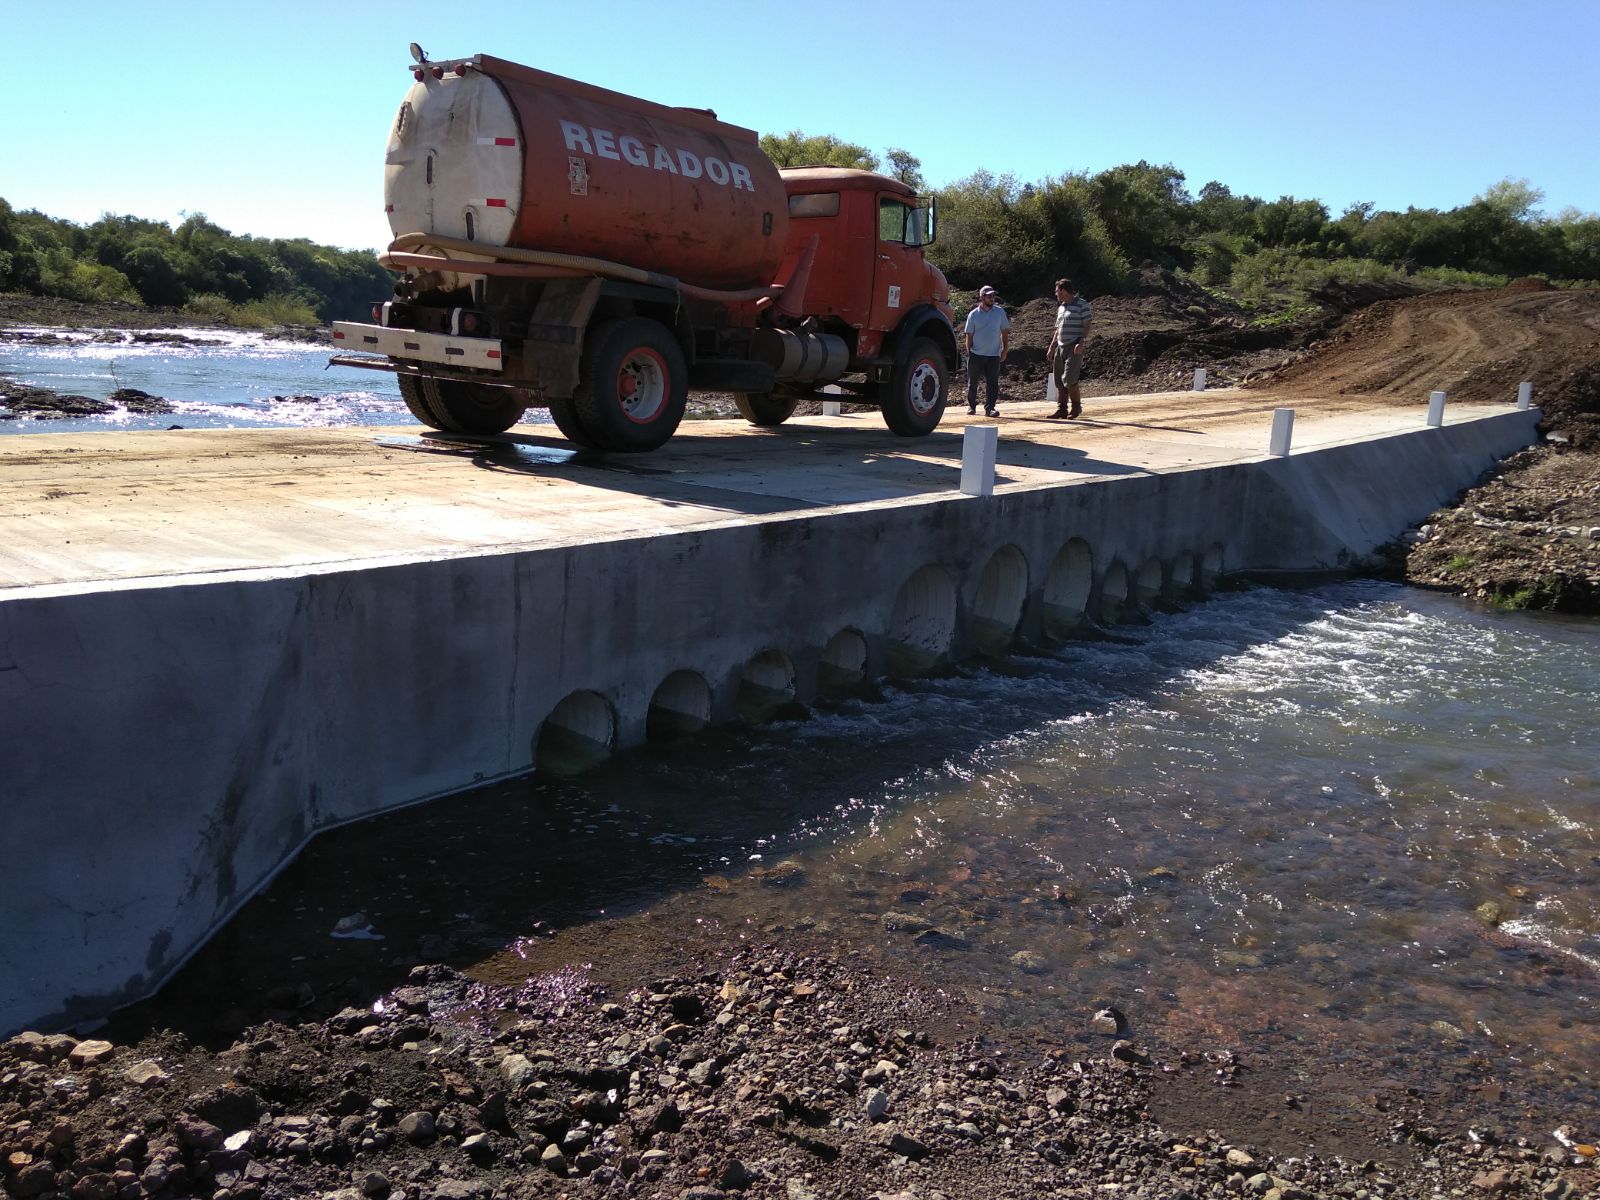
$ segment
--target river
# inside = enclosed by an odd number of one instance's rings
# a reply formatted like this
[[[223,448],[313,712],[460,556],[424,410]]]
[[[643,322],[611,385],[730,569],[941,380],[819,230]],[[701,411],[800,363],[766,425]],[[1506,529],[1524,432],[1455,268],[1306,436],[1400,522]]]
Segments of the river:
[[[1398,1076],[1493,1080],[1537,1101],[1552,1121],[1588,1109],[1600,1068],[1600,627],[1583,621],[1476,610],[1457,600],[1394,585],[1358,582],[1302,591],[1260,589],[1228,594],[1101,639],[895,687],[791,723],[718,732],[671,747],[630,753],[577,778],[513,780],[323,835],[188,968],[145,1019],[218,1012],[218,995],[258,996],[291,980],[329,1010],[394,986],[412,961],[441,958],[502,983],[557,966],[580,966],[627,986],[734,939],[798,939],[955,992],[981,1021],[1087,1042],[1089,1015],[1109,1003],[1126,1014],[1135,1035],[1169,1047],[1224,1046],[1259,1055],[1392,1060]],[[360,913],[365,937],[333,938],[338,921]]]
[[[1590,1104],[1600,1064],[1600,624],[1493,610],[1395,585],[1357,582],[1312,589],[1236,591],[1103,637],[904,684],[773,727],[724,729],[674,746],[632,752],[574,779],[525,777],[322,835],[135,1019],[225,1025],[255,1016],[250,1000],[288,987],[319,1010],[368,1001],[420,958],[440,958],[502,980],[563,963],[619,979],[735,938],[803,939],[954,992],[985,1022],[1085,1039],[1089,1013],[1115,1005],[1137,1036],[1170,1045],[1206,1043],[1310,1055],[1389,1057],[1413,1075],[1500,1078],[1557,1114]],[[0,422],[0,432],[254,425],[387,423],[407,419],[388,375],[325,367],[326,348],[190,330],[218,345],[105,344],[59,330],[67,344],[0,343],[0,376],[95,397],[131,385],[173,400],[171,416]],[[360,913],[360,937],[332,937],[339,920]]]

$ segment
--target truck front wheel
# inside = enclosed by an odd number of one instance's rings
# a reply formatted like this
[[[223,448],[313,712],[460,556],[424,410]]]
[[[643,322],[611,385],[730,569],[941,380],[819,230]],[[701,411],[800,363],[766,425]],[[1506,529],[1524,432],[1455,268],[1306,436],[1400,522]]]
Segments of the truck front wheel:
[[[631,452],[654,450],[666,442],[680,424],[687,404],[687,372],[683,352],[669,330],[654,320],[634,317],[607,321],[587,332],[573,404],[582,427],[601,449]]]
[[[798,405],[798,396],[770,392],[766,393],[737,393],[734,398],[740,414],[753,425],[769,427],[780,425],[792,416]]]
[[[938,426],[944,410],[947,396],[947,367],[942,351],[933,340],[923,338],[913,341],[908,359],[894,369],[886,393],[881,396],[881,407],[886,425],[895,434],[901,436],[925,436]]]

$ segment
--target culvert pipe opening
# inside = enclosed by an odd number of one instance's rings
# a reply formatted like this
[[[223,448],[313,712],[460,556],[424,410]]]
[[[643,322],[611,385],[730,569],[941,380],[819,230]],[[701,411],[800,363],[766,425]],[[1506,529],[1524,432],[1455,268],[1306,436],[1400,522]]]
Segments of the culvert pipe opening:
[[[695,734],[703,730],[711,719],[711,691],[704,677],[692,670],[679,670],[671,674],[659,685],[651,699],[646,718],[646,740],[652,742],[669,741]]]
[[[562,700],[539,727],[534,748],[535,770],[563,775],[576,773],[607,759],[615,748],[616,720],[612,707],[604,697],[593,691],[576,691]]]
[[[1088,544],[1082,539],[1075,538],[1068,541],[1054,557],[1047,576],[1042,601],[1042,630],[1047,639],[1061,642],[1071,637],[1081,626],[1086,616],[1093,588],[1093,558]]]
[[[1011,649],[1022,616],[1029,585],[1027,558],[1016,545],[1006,545],[998,549],[987,562],[980,578],[973,608],[973,639],[979,650],[987,655],[1003,655]]]
[[[789,715],[798,715],[796,671],[791,660],[781,650],[769,649],[756,654],[747,662],[739,685],[737,705],[740,718],[748,723],[759,724]]]
[[[1113,562],[1107,569],[1101,584],[1098,607],[1099,620],[1103,624],[1115,624],[1124,620],[1128,611],[1129,589],[1129,575],[1126,566],[1120,562]]]
[[[1164,576],[1163,565],[1159,559],[1153,558],[1144,562],[1140,567],[1135,578],[1134,594],[1137,605],[1142,609],[1148,609],[1158,604],[1162,597]]]
[[[855,694],[865,685],[868,676],[867,669],[868,648],[866,638],[859,630],[845,629],[836,634],[823,649],[818,666],[818,689],[823,698],[836,699]]]
[[[1196,557],[1193,553],[1183,552],[1177,555],[1173,561],[1170,574],[1170,595],[1175,600],[1185,599],[1193,595],[1196,585]]]
[[[897,595],[888,632],[888,664],[891,675],[914,676],[928,673],[947,661],[954,640],[957,610],[956,586],[951,576],[942,566],[931,564],[921,568],[908,579]]]

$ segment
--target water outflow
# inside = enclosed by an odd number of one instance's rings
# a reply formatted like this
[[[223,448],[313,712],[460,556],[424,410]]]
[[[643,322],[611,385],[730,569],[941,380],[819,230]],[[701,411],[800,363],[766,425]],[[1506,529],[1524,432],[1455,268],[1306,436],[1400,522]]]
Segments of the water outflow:
[[[558,931],[539,961],[567,953],[621,977],[620,962],[714,935],[817,938],[970,999],[991,1022],[1086,1040],[1089,1014],[1110,1001],[1157,1043],[1259,1048],[1278,1039],[1304,1049],[1343,1046],[1429,1071],[1475,1062],[1532,1082],[1553,1106],[1589,1093],[1600,1063],[1600,626],[1475,610],[1455,600],[1389,585],[1358,583],[1313,591],[1233,593],[1102,640],[908,685],[796,722],[627,755],[574,780],[518,780],[323,836],[188,971],[200,991],[222,979],[345,979],[345,1003],[423,957],[442,957],[503,979],[518,970],[536,922]],[[329,940],[335,921],[359,909],[384,943]]]

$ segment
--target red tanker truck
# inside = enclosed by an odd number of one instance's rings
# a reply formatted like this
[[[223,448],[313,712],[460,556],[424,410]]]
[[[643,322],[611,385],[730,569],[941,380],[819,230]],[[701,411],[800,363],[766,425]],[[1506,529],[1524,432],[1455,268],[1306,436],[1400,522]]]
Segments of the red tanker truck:
[[[734,393],[742,415],[755,425],[779,425],[824,384],[835,384],[844,400],[876,404],[896,435],[925,436],[942,418],[949,374],[959,362],[945,277],[924,258],[935,231],[933,202],[897,180],[870,172],[829,167],[777,168],[760,150],[756,132],[722,122],[710,111],[663,106],[485,55],[433,63],[413,44],[413,81],[389,133],[384,198],[394,240],[379,260],[400,275],[392,298],[373,307],[372,323],[335,322],[335,363],[395,371],[408,409],[425,425],[454,433],[504,432],[530,407],[547,407],[563,435],[580,446],[617,452],[656,449],[678,428],[690,389]]]

